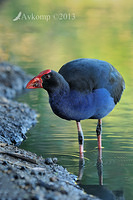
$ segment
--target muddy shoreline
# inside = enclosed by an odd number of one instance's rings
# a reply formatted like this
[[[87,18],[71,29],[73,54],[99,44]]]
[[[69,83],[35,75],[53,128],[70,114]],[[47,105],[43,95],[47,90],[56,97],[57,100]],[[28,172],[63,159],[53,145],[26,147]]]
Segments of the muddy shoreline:
[[[0,63],[0,199],[3,200],[18,200],[20,199],[27,200],[31,199],[36,200],[41,200],[45,199],[50,200],[67,200],[71,199],[76,200],[98,200],[98,199],[89,195],[84,193],[84,192],[75,182],[77,178],[75,175],[71,175],[67,170],[57,164],[57,158],[47,158],[37,157],[37,155],[27,151],[18,148],[22,141],[26,139],[26,131],[36,124],[36,112],[27,105],[13,100],[15,96],[24,92],[26,83],[31,79],[31,76],[26,74],[20,67],[14,66],[8,63],[2,62],[4,63]]]

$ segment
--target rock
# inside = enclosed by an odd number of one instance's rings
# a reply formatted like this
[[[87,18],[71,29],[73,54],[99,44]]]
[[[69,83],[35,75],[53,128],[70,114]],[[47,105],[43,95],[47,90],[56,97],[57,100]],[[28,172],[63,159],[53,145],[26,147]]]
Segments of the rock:
[[[57,181],[57,177],[53,176],[54,177],[50,177],[49,179],[52,183],[53,182]]]
[[[56,157],[52,159],[55,164],[59,161],[58,160]]]
[[[45,160],[45,164],[49,165],[52,164],[53,164],[53,162],[52,158],[46,158]]]

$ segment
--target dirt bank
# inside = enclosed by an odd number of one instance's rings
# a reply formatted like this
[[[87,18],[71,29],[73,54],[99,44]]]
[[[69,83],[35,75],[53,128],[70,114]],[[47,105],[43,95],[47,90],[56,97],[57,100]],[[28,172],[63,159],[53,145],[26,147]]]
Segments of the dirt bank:
[[[25,151],[13,146],[2,143],[0,143],[0,199],[3,200],[7,199],[16,200],[44,200],[42,199],[52,200],[98,200],[97,198],[91,197],[83,192],[81,188],[75,184],[75,176],[68,173],[67,170],[57,164],[56,165],[57,159],[55,158],[51,159],[51,158],[47,159],[41,158],[43,157],[38,157],[30,152]]]
[[[19,103],[15,101],[9,100],[3,97],[0,97],[0,141],[3,142],[10,144],[20,145],[22,141],[26,139],[26,133],[28,129],[36,123],[36,113],[29,107],[25,104]]]

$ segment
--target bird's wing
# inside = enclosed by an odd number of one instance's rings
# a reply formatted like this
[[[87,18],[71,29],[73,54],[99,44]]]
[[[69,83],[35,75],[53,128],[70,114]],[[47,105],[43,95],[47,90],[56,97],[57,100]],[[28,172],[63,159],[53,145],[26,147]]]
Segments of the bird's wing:
[[[110,64],[104,61],[99,60],[95,59],[78,59],[67,63],[60,68],[59,72],[69,84],[71,89],[76,90],[83,92],[92,92],[96,89],[102,88],[106,88],[114,99],[115,104],[120,100],[122,92],[125,88],[125,84],[123,79],[119,72]]]

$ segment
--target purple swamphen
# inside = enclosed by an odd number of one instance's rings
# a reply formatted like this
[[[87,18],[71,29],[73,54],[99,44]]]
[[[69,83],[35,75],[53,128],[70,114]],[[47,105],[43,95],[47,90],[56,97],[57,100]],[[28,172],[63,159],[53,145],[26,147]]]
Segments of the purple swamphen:
[[[102,118],[109,114],[114,108],[117,103],[120,99],[125,86],[124,80],[120,74],[110,63],[96,59],[90,59],[85,58],[81,59],[77,59],[69,62],[63,65],[58,72],[49,69],[41,72],[38,76],[34,77],[27,85],[26,88],[30,89],[43,88],[48,92],[49,98],[49,102],[52,109],[55,114],[60,117],[67,120],[75,120],[77,124],[79,145],[80,157],[83,157],[83,149],[84,139],[83,132],[81,126],[80,121],[86,119],[98,119],[98,122],[96,130],[98,141],[98,147],[100,150],[101,146],[102,120]]]

